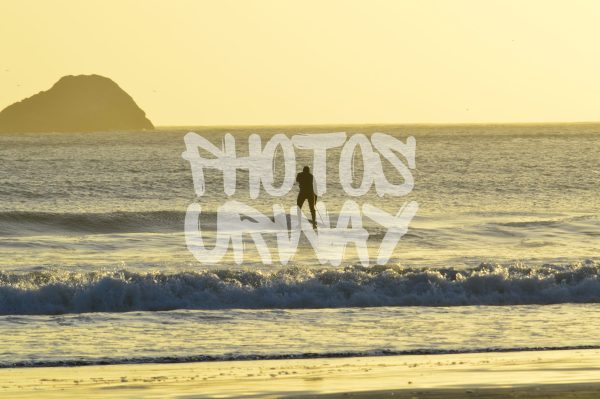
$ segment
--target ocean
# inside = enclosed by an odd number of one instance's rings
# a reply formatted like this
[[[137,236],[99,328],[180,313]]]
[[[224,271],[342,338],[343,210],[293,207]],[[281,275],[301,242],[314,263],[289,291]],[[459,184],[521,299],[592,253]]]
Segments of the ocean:
[[[414,353],[442,353],[600,347],[600,216],[600,124],[582,124],[220,127],[164,128],[149,132],[0,134],[0,334],[0,367],[200,361],[239,359],[357,356]],[[244,236],[244,260],[236,264],[230,252],[219,262],[200,263],[187,248],[184,222],[189,204],[202,205],[201,228],[207,243],[215,242],[219,206],[229,200],[240,201],[272,217],[274,204],[289,210],[295,204],[297,189],[277,198],[263,192],[253,200],[248,193],[248,171],[238,171],[235,195],[226,196],[221,172],[206,171],[206,192],[200,197],[195,194],[190,163],[181,156],[185,149],[184,136],[192,130],[219,147],[226,132],[234,135],[240,156],[248,153],[248,135],[255,133],[265,142],[275,135],[344,132],[348,135],[386,133],[405,142],[410,135],[417,141],[413,191],[402,197],[378,196],[373,188],[353,201],[371,204],[394,215],[408,201],[418,202],[418,211],[386,265],[376,265],[376,249],[387,231],[363,216],[371,263],[361,262],[354,248],[349,248],[339,266],[321,264],[304,236],[294,257],[287,265],[277,261],[275,233],[263,235],[275,261],[266,265],[249,237]],[[327,192],[319,199],[334,222],[348,197],[340,185],[339,149],[332,149],[327,156]],[[312,151],[296,150],[296,171],[312,163]],[[274,159],[275,183],[283,181],[282,154]],[[360,182],[363,160],[356,155],[352,180]],[[401,182],[386,165],[388,179]]]

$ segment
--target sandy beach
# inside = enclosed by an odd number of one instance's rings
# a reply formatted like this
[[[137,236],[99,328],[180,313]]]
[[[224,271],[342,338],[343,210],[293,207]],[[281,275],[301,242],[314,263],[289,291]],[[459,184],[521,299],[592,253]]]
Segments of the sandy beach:
[[[4,398],[84,398],[273,398],[284,397],[289,398],[378,398],[382,397],[419,398],[454,398],[471,397],[496,398],[505,397],[528,398],[596,398],[600,393],[600,350],[567,350],[559,351],[433,355],[247,361],[99,366],[0,369],[0,395]]]

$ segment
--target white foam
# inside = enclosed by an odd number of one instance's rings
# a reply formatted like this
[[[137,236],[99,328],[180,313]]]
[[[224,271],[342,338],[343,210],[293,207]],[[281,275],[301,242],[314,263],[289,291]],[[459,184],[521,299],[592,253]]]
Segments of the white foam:
[[[274,272],[232,270],[168,273],[163,272],[139,273],[125,270],[81,273],[62,271],[39,271],[24,273],[0,272],[0,314],[50,314],[96,312],[120,312],[138,310],[261,308],[321,308],[385,306],[437,306],[587,303],[600,302],[600,265],[589,262],[583,264],[538,266],[512,265],[508,266],[483,264],[475,268],[458,270],[453,268],[414,268],[394,266],[365,268],[356,266],[338,269],[289,268]]]

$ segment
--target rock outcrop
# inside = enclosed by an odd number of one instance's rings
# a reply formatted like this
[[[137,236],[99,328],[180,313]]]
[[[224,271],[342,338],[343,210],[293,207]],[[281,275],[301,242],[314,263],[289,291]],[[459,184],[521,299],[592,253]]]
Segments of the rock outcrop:
[[[48,90],[39,93],[7,107],[0,112],[0,132],[77,132],[154,129],[153,125],[145,115],[144,111],[138,107],[134,100],[111,79],[97,75],[80,75],[76,76],[64,76]]]

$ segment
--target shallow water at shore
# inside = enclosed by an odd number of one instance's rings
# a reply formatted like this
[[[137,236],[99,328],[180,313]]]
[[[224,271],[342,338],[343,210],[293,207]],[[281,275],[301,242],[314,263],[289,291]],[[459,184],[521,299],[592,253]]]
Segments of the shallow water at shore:
[[[562,304],[538,306],[388,307],[325,309],[289,309],[188,311],[108,313],[92,313],[50,316],[0,316],[0,334],[4,337],[0,357],[0,367],[18,367],[102,364],[188,362],[226,360],[369,356],[424,353],[458,353],[527,350],[541,351],[559,348],[600,347],[600,304]]]

